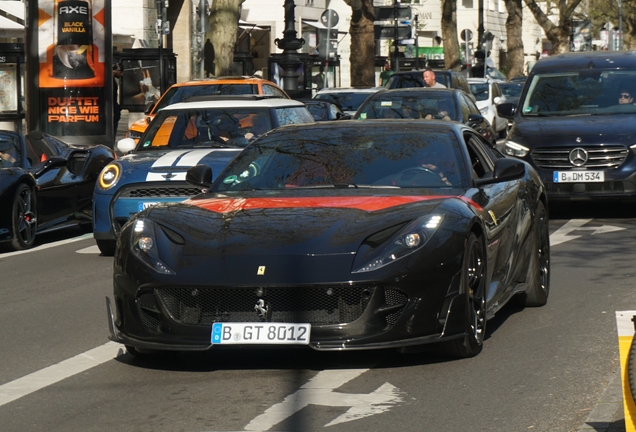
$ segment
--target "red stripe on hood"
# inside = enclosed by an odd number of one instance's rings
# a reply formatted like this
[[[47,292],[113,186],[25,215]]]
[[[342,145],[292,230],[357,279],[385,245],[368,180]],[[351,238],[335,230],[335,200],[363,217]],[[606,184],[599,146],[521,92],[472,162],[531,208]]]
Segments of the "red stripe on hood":
[[[243,210],[283,208],[349,208],[367,211],[376,211],[400,205],[423,201],[456,198],[460,199],[481,210],[480,206],[473,201],[464,197],[451,195],[439,195],[437,196],[376,196],[354,197],[296,197],[274,198],[216,198],[192,200],[188,200],[187,203],[213,212],[224,213]]]

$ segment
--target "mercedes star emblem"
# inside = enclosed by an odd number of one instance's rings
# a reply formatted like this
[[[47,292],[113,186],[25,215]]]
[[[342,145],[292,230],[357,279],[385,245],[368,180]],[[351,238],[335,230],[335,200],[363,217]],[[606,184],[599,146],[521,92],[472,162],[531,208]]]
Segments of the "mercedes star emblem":
[[[571,164],[577,167],[584,166],[588,159],[588,154],[586,150],[582,148],[576,148],[569,152],[569,160]]]

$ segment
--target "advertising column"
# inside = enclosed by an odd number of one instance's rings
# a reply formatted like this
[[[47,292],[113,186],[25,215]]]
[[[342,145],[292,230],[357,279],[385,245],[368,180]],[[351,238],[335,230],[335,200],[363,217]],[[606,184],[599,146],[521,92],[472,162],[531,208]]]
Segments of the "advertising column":
[[[61,138],[70,143],[81,144],[112,143],[114,139],[112,105],[113,101],[110,16],[110,0],[39,0],[27,2],[27,37],[28,79],[29,84],[27,93],[28,107],[28,130],[39,130]]]

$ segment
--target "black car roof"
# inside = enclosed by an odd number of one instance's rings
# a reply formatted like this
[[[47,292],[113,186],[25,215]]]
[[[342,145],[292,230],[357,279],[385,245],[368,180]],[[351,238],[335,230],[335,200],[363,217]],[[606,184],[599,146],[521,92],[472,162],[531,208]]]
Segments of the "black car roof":
[[[589,52],[577,52],[567,53],[541,58],[534,66],[531,71],[531,74],[551,72],[552,71],[575,71],[586,69],[611,69],[636,68],[636,51],[593,51]]]

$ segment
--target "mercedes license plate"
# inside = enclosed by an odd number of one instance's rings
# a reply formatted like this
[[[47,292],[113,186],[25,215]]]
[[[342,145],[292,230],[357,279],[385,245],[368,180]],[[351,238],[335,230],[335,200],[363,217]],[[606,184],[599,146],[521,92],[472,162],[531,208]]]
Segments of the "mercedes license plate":
[[[260,322],[258,323],[214,323],[212,327],[211,344],[259,344],[278,345],[282,344],[305,345],[309,344],[311,324],[266,323]]]
[[[562,171],[564,172],[554,171],[553,174],[553,182],[556,183],[588,182],[604,182],[604,171]]]

